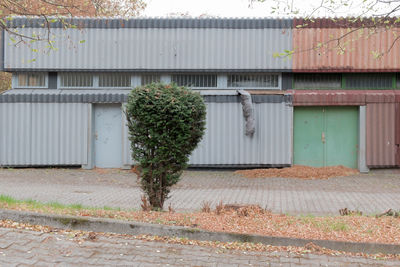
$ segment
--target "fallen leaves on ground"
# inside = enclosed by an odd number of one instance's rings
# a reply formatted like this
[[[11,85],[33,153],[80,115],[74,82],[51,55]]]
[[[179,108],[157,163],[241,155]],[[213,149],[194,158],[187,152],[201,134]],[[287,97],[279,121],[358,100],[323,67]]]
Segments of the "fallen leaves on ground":
[[[235,172],[245,177],[250,178],[268,178],[273,177],[290,178],[313,179],[327,179],[332,177],[347,176],[355,175],[359,173],[358,170],[353,169],[342,166],[317,167],[313,167],[300,165],[295,165],[295,166],[284,168],[253,169],[249,170],[239,170]]]
[[[380,253],[376,254],[354,253],[337,251],[320,247],[312,243],[305,244],[305,247],[283,246],[273,246],[260,243],[236,242],[205,241],[185,239],[185,238],[164,236],[146,235],[127,235],[111,233],[82,231],[78,230],[69,230],[59,229],[47,226],[33,225],[26,223],[19,223],[9,220],[0,220],[0,227],[5,228],[20,229],[46,233],[62,236],[79,244],[86,242],[96,242],[100,240],[97,238],[112,238],[114,237],[128,239],[133,239],[151,242],[162,242],[171,244],[192,245],[205,247],[209,247],[217,249],[217,253],[222,253],[228,250],[235,250],[247,252],[266,252],[270,253],[277,252],[287,252],[296,255],[316,254],[319,255],[341,256],[362,257],[373,259],[385,260],[389,259],[394,260],[400,260],[400,255],[386,254]],[[47,237],[44,242],[51,237]]]
[[[256,206],[249,206],[224,209],[222,211],[182,213],[147,211],[129,211],[82,209],[79,210],[70,208],[66,209],[57,209],[50,207],[44,207],[36,208],[26,203],[20,203],[12,205],[5,203],[0,203],[0,208],[43,213],[98,217],[135,221],[159,224],[183,226],[202,229],[211,231],[232,232],[238,233],[311,239],[331,240],[361,242],[368,242],[394,244],[400,244],[400,218],[384,216],[378,218],[374,217],[354,215],[355,216],[323,216],[319,217],[311,216],[296,216],[281,214],[275,214]]]

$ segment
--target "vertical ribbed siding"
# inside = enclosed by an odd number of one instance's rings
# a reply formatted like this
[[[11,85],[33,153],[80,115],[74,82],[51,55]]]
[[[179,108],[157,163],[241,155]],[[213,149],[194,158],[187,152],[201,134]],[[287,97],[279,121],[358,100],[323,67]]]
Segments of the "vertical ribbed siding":
[[[335,28],[302,28],[298,29],[293,29],[293,46],[295,50],[300,52],[293,55],[293,71],[325,71],[330,72],[341,71],[345,72],[360,71],[374,71],[391,72],[400,68],[400,43],[396,41],[397,31],[396,29],[391,30],[379,29],[379,32],[375,34],[369,34],[369,29],[362,29],[351,33],[347,32],[355,29]],[[341,46],[345,49],[342,55],[336,41],[329,41],[344,36],[341,40]],[[374,53],[387,52],[393,43],[393,47],[389,53],[385,53],[381,58],[377,59]],[[319,43],[324,44],[321,49],[314,49]]]
[[[87,164],[87,151],[88,111],[88,104],[76,103],[14,103],[6,104],[4,103],[0,105],[0,138],[1,142],[0,159],[0,165],[8,166],[63,165],[80,165]]]
[[[253,137],[249,137],[245,135],[245,123],[243,115],[242,107],[240,103],[207,103],[207,115],[206,132],[201,142],[190,158],[190,165],[291,165],[292,143],[291,133],[293,112],[292,108],[283,103],[266,103],[254,104],[256,121],[256,131]]]
[[[206,103],[207,109],[206,130],[203,139],[192,154],[189,163],[191,165],[211,166],[220,165],[291,165],[292,150],[292,130],[293,108],[288,106],[284,103],[265,103],[255,104],[256,132],[252,138],[245,135],[245,123],[243,115],[242,107],[240,103]],[[131,158],[130,143],[128,139],[128,128],[125,121],[123,131],[123,165],[132,165],[133,161]]]
[[[396,158],[396,135],[395,131],[396,119],[395,115],[396,107],[396,103],[381,103],[377,104],[367,104],[367,136],[366,134],[367,142],[367,165],[370,167],[391,167],[397,165]]]
[[[45,46],[46,42],[35,42],[31,46],[21,45],[10,45],[5,41],[5,57],[7,69],[46,69],[79,70],[83,69],[98,70],[133,70],[137,69],[146,70],[157,69],[174,70],[237,69],[258,69],[291,70],[291,60],[284,60],[273,57],[273,53],[292,49],[292,42],[291,29],[197,29],[180,28],[174,29],[159,29],[155,28],[143,29],[130,28],[126,29],[60,29],[52,29],[52,34],[56,35],[55,42],[56,51],[45,49],[48,53],[41,52]],[[30,36],[35,32],[45,34],[45,30],[33,28],[18,29],[20,33]],[[34,52],[37,48],[40,52]]]
[[[3,41],[4,36],[4,32],[1,28],[0,31],[0,70],[1,72],[4,68],[4,39]]]
[[[29,165],[31,162],[31,109],[32,103],[2,103],[0,106],[0,166],[15,165]]]
[[[123,121],[122,136],[123,134],[122,141],[122,164],[126,166],[129,165],[134,165],[134,161],[132,160],[131,153],[131,143],[129,139],[129,130],[127,124],[126,116],[124,112],[122,123]],[[123,105],[123,110],[125,110],[124,106]]]

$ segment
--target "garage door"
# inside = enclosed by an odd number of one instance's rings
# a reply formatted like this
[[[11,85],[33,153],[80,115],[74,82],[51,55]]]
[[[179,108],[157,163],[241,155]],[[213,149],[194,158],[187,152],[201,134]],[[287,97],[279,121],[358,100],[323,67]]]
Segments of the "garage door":
[[[358,142],[358,107],[295,107],[294,112],[294,164],[299,165],[315,166],[316,167],[341,165],[353,168],[357,168]]]

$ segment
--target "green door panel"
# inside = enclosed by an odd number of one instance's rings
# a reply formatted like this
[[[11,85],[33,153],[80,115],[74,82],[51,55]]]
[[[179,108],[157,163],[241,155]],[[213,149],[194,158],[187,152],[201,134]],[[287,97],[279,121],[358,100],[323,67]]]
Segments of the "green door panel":
[[[293,158],[294,164],[299,165],[315,166],[316,167],[324,166],[324,152],[323,145],[321,141],[321,137],[324,117],[323,116],[322,107],[295,107],[294,116],[294,153]]]
[[[358,107],[294,107],[294,128],[293,161],[295,165],[303,165],[319,167],[341,165],[353,168],[357,168],[358,148]]]
[[[357,168],[358,164],[357,162],[358,148],[358,107],[330,107],[326,109],[326,117],[325,121],[326,125],[326,147],[325,151],[326,157],[326,161],[325,165],[328,166],[343,165],[352,168]]]

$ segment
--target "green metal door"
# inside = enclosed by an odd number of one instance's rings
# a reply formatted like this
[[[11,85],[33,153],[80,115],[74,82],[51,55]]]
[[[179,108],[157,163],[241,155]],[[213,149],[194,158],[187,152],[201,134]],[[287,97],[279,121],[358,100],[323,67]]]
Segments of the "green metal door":
[[[324,120],[323,112],[321,107],[295,107],[294,112],[294,164],[298,165],[315,166],[324,166],[324,148],[320,138],[323,130]]]
[[[298,164],[318,167],[327,166],[343,165],[352,168],[357,168],[358,142],[358,107],[296,107],[294,111],[294,164]]]
[[[325,122],[326,126],[326,166],[343,165],[352,168],[357,168],[358,142],[358,107],[330,107],[326,109],[325,116],[326,118]]]

